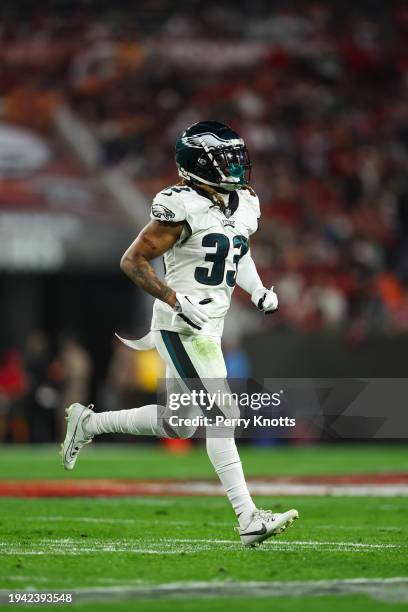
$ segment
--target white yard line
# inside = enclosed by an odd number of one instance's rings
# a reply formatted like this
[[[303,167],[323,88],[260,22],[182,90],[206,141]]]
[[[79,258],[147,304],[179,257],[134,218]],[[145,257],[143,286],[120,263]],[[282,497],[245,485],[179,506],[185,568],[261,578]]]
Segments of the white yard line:
[[[274,546],[277,544],[290,546],[294,545],[303,546],[336,546],[341,547],[346,546],[353,547],[376,548],[407,548],[408,544],[376,544],[356,542],[350,542],[346,541],[342,542],[336,541],[314,541],[310,540],[306,541],[290,540],[285,541],[280,539],[275,541]],[[240,545],[240,543],[227,540],[196,539],[195,539],[166,539],[166,542],[177,543],[190,543],[197,542],[221,544],[235,544]]]
[[[54,539],[39,539],[34,548],[31,542],[30,547],[16,544],[0,543],[0,554],[5,556],[60,555],[74,555],[102,553],[125,553],[153,555],[158,554],[165,555],[196,554],[202,552],[222,550],[243,550],[239,540],[217,539],[165,538],[159,540],[135,539],[102,540],[91,538],[84,538],[83,541],[72,538]],[[270,541],[260,548],[259,552],[267,553],[310,550],[324,552],[354,553],[371,551],[393,550],[406,552],[408,544],[378,543],[369,543],[342,541],[290,540],[279,539]]]
[[[395,577],[393,578],[377,578],[373,579],[361,578],[338,580],[301,581],[289,582],[241,582],[237,581],[219,582],[184,582],[164,584],[137,586],[133,584],[104,587],[78,588],[69,591],[73,593],[75,602],[94,601],[115,601],[153,599],[184,599],[225,597],[223,598],[262,597],[268,598],[277,597],[287,597],[296,598],[308,596],[359,594],[367,595],[376,600],[401,603],[408,602],[408,577]],[[10,590],[0,590],[0,603],[7,603]],[[26,590],[36,592],[32,587]]]
[[[162,524],[164,520],[160,518],[150,519],[144,519],[138,518],[132,519],[128,519],[97,517],[61,515],[53,516],[33,516],[21,517],[20,520],[30,522],[34,521],[43,522],[64,522],[68,523],[72,522],[96,524],[108,524],[117,525],[127,524],[131,525],[146,524]],[[319,530],[334,530],[347,532],[354,531],[361,531],[361,526],[355,525],[344,526],[333,524],[319,524]],[[196,521],[190,520],[174,520],[166,518],[166,524],[178,526],[187,526],[196,525]],[[227,527],[232,528],[234,525],[233,521],[206,521],[206,526],[211,527]],[[378,530],[385,532],[402,532],[402,527],[384,526]],[[395,506],[390,506],[390,509],[395,509]],[[400,509],[404,508],[401,505]]]

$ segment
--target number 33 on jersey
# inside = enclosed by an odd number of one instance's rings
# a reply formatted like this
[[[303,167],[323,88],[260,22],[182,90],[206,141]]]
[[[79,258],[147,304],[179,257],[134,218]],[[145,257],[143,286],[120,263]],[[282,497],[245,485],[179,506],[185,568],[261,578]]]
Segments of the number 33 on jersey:
[[[166,283],[178,292],[197,297],[200,301],[211,297],[211,301],[205,307],[210,319],[201,331],[202,334],[221,336],[224,318],[229,308],[240,259],[247,254],[249,237],[256,231],[260,214],[259,199],[248,190],[236,190],[222,196],[225,202],[225,209],[215,206],[211,198],[206,192],[186,186],[173,186],[165,189],[157,194],[153,201],[151,213],[151,218],[160,221],[185,222],[180,239],[164,256],[165,274]],[[156,299],[153,312],[152,329],[165,329],[187,333],[191,333],[191,328],[178,317],[174,318],[172,308]]]

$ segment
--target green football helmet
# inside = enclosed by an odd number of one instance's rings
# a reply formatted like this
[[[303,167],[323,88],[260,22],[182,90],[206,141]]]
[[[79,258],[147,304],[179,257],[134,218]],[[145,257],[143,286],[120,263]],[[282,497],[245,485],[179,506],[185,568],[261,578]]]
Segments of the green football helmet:
[[[203,183],[229,191],[239,189],[249,184],[251,167],[249,154],[244,141],[236,132],[226,125],[215,121],[201,121],[187,128],[177,140],[175,150],[175,158],[180,176],[190,181]]]

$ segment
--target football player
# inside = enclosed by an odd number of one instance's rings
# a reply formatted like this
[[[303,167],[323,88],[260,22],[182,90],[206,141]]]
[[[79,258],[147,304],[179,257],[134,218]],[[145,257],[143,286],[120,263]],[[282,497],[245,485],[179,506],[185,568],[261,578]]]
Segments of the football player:
[[[121,263],[121,270],[136,284],[155,298],[150,334],[138,341],[124,341],[131,347],[140,350],[155,347],[166,363],[167,393],[171,393],[200,388],[225,391],[227,374],[221,347],[224,318],[228,311],[235,284],[248,292],[254,305],[263,313],[272,313],[278,308],[278,298],[274,291],[263,286],[249,249],[249,238],[257,229],[260,214],[259,201],[249,182],[251,166],[248,151],[242,138],[228,126],[214,121],[203,121],[190,126],[176,142],[175,158],[181,182],[159,192],[153,200],[150,220],[124,254]],[[240,539],[245,546],[256,546],[269,537],[281,532],[299,516],[295,509],[280,514],[258,509],[249,494],[232,430],[226,429],[222,435],[213,435],[207,430],[206,443],[207,453],[238,518]],[[195,429],[170,427],[165,417],[166,407],[150,405],[128,410],[96,413],[90,407],[74,404],[67,409],[67,433],[62,448],[63,466],[70,470],[74,468],[79,452],[96,435],[115,432],[164,437],[177,435],[185,437],[193,435]],[[160,256],[164,256],[165,280],[159,278],[150,262]],[[219,406],[224,415],[237,415],[237,406]]]

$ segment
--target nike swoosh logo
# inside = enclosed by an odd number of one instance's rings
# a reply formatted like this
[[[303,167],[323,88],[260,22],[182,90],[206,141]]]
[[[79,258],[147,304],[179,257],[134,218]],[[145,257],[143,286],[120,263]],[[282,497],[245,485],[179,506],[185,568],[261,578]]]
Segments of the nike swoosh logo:
[[[67,449],[65,453],[65,460],[71,460],[75,458],[75,455],[72,454],[72,450],[74,446],[74,441],[77,430],[78,429],[79,421],[84,411],[84,409],[83,409],[80,414],[76,424],[75,429],[72,436],[70,441],[67,447]]]
[[[245,533],[242,533],[239,535],[243,536],[262,535],[266,534],[267,533],[267,529],[265,524],[263,524],[262,527],[262,529],[257,531]]]

